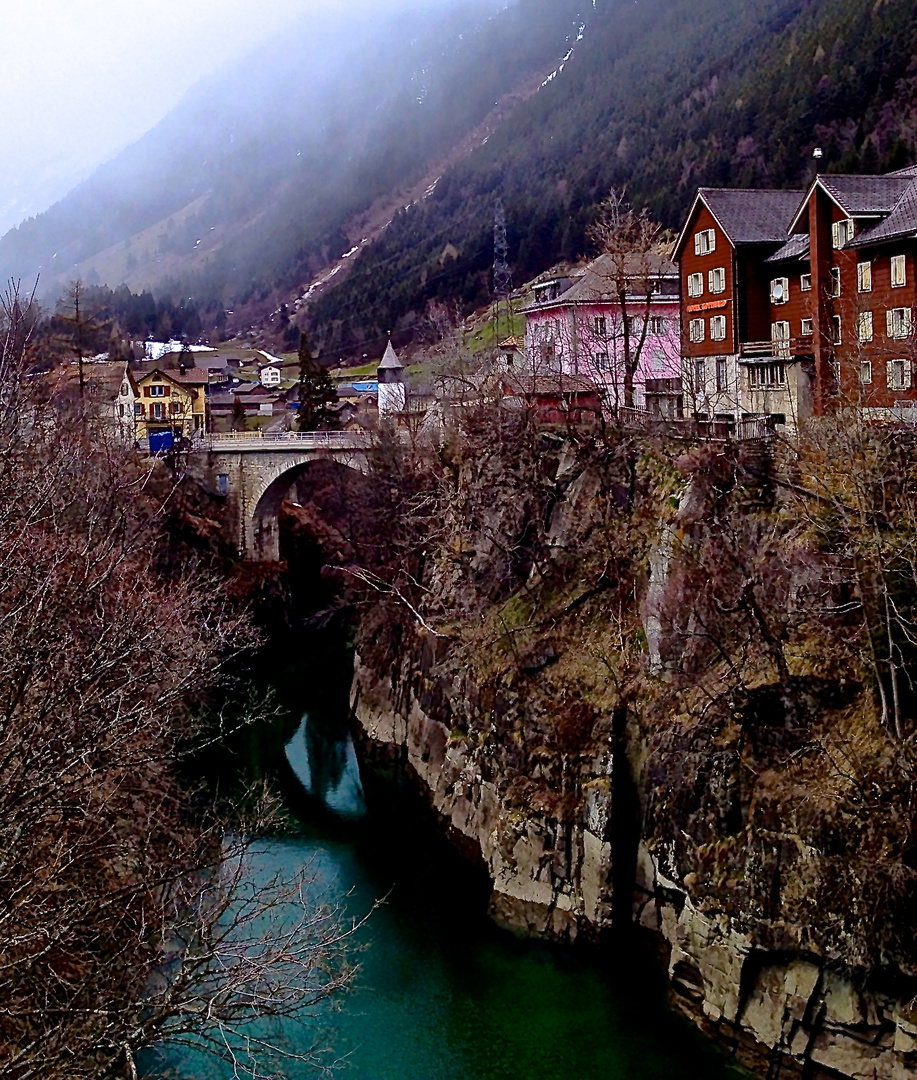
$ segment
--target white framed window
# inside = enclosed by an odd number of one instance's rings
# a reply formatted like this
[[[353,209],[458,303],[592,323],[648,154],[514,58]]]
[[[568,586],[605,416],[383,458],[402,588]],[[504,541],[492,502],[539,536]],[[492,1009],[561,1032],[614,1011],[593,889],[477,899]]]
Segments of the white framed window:
[[[904,390],[911,387],[912,381],[911,361],[904,359],[895,359],[887,361],[887,389],[892,390]]]
[[[835,344],[840,344],[842,340],[841,319],[840,315],[834,315],[831,320],[832,330],[832,342]]]
[[[687,293],[689,297],[697,297],[703,295],[704,281],[703,274],[699,272],[688,274],[687,281]]]
[[[694,236],[694,246],[695,254],[700,255],[704,255],[709,254],[715,251],[716,241],[715,229],[707,229],[697,232]]]
[[[773,346],[778,355],[785,355],[789,353],[790,331],[790,325],[788,321],[777,321],[772,323],[771,332],[771,338]]]
[[[775,387],[784,386],[786,381],[784,364],[779,362],[756,364],[749,367],[748,372],[749,385],[754,388]]]
[[[724,357],[718,357],[716,361],[716,369],[715,373],[716,379],[716,389],[718,393],[728,392],[728,370],[727,359]]]
[[[904,254],[892,256],[890,260],[891,272],[891,285],[894,287],[900,287],[906,285],[906,256]]]
[[[784,277],[772,279],[770,289],[770,298],[772,303],[779,304],[786,303],[789,298],[789,283],[788,278]]]
[[[181,413],[182,409],[181,403],[178,401],[173,401],[171,404],[171,414],[177,414]]]
[[[706,364],[704,359],[697,359],[695,362],[694,372],[695,376],[695,391],[698,393],[704,393],[706,389]]]
[[[655,336],[660,336],[666,333],[668,328],[667,319],[663,316],[649,316],[648,334]]]
[[[872,382],[872,363],[869,361],[861,361],[859,367],[859,381],[861,385],[870,385]]]
[[[886,333],[889,338],[898,339],[907,338],[911,332],[911,309],[902,307],[890,309],[886,312]]]
[[[857,314],[857,337],[859,342],[867,342],[873,340],[873,315],[872,311],[862,311]]]
[[[152,404],[151,408],[153,417],[160,420],[163,416],[163,403],[156,403]]]
[[[605,316],[596,316],[594,319],[594,333],[596,336],[604,338],[607,333],[607,325]]]
[[[800,334],[804,337],[811,337],[813,334],[813,318],[803,318],[800,322]]]
[[[610,368],[609,353],[606,351],[601,351],[596,354],[595,360],[597,369],[600,371],[608,371]]]
[[[710,318],[710,334],[711,340],[718,341],[723,341],[726,337],[726,317],[722,315],[717,315]]]
[[[725,291],[726,287],[725,267],[719,267],[710,270],[708,273],[708,288],[711,293],[721,293]]]
[[[144,414],[144,408],[143,404],[139,402],[135,402],[134,407],[134,415],[137,417],[142,417]]]
[[[801,291],[811,291],[812,285],[812,277],[811,273],[802,273],[800,276],[800,287]]]
[[[150,396],[155,397],[165,396],[165,385],[158,385],[154,384],[149,386]]]
[[[833,247],[837,249],[842,247],[853,238],[855,230],[853,219],[847,218],[834,223],[832,227],[832,237]]]
[[[840,269],[837,267],[832,267],[830,271],[829,289],[828,296],[837,297],[841,295],[841,282]]]
[[[857,264],[857,287],[859,292],[868,292],[872,291],[872,265],[871,261],[862,261]]]
[[[705,341],[705,321],[702,319],[692,319],[689,323],[689,338],[691,342],[699,343]]]

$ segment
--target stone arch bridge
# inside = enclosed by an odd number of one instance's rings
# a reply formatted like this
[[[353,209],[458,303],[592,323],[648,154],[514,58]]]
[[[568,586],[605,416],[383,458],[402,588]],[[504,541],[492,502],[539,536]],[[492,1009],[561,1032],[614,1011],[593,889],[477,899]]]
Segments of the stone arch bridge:
[[[331,460],[364,473],[368,471],[368,437],[358,432],[306,432],[258,433],[207,434],[195,440],[189,454],[189,470],[212,492],[226,497],[234,522],[236,543],[241,556],[249,561],[277,562],[280,557],[278,514],[281,503],[295,480],[316,460]]]

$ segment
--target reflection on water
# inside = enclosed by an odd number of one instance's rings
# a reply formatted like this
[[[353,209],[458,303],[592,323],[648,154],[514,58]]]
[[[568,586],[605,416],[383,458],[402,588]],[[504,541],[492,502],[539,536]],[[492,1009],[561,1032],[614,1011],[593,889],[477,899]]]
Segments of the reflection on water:
[[[285,748],[287,761],[306,792],[319,801],[328,811],[346,817],[360,817],[365,814],[366,808],[355,749],[345,719],[321,714],[312,717],[306,712],[299,727]]]
[[[269,880],[275,872],[309,866],[316,898],[360,919],[383,896],[387,900],[360,932],[360,971],[336,1012],[324,1004],[300,1026],[263,1024],[257,1034],[306,1047],[318,1036],[342,1059],[341,1076],[347,1080],[695,1080],[723,1080],[731,1074],[690,1026],[667,1011],[657,983],[647,977],[648,963],[640,957],[596,954],[589,961],[580,952],[516,938],[496,928],[487,917],[488,882],[455,854],[437,827],[422,815],[418,804],[373,785],[367,801],[344,709],[309,712],[289,741],[278,769],[292,811],[301,817],[301,834],[266,841],[251,863],[253,880]],[[175,1076],[182,1080],[233,1080],[233,1068],[192,1049],[174,1047],[147,1064],[145,1077]],[[286,1080],[305,1080],[318,1074],[307,1066],[288,1065],[280,1075]]]

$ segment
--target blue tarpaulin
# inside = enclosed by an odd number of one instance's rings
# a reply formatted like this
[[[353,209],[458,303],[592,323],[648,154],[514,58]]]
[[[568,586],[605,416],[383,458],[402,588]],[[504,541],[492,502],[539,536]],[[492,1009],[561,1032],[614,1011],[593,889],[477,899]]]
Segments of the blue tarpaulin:
[[[149,449],[151,453],[165,452],[172,449],[174,442],[174,434],[170,431],[162,431],[158,432],[151,432],[149,436]]]

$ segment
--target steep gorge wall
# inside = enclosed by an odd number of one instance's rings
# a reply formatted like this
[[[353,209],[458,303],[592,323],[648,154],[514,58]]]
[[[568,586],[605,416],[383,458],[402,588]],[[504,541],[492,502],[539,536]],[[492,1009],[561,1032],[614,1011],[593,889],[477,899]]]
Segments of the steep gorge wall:
[[[461,630],[411,626],[386,650],[370,627],[362,635],[354,682],[354,712],[367,755],[399,760],[416,782],[457,842],[483,860],[493,881],[492,914],[514,930],[570,940],[610,937],[640,929],[663,946],[676,1004],[760,1073],[893,1080],[917,1076],[917,974],[910,853],[910,761],[875,722],[872,694],[841,654],[828,658],[818,630],[801,619],[776,635],[773,618],[759,610],[765,596],[793,610],[807,604],[807,560],[784,543],[771,552],[786,573],[752,595],[742,581],[729,593],[722,504],[728,487],[732,525],[741,521],[741,544],[761,552],[777,533],[794,534],[788,507],[721,454],[682,461],[681,476],[656,472],[644,486],[644,522],[633,529],[640,471],[646,480],[648,455],[623,473],[561,457],[557,474],[562,480],[544,530],[552,571],[532,571],[521,593],[492,602]],[[759,621],[740,649],[750,657],[738,680],[736,654],[726,663],[710,622],[717,605],[739,621],[722,627],[735,645],[740,627]],[[638,554],[625,574],[622,553],[609,559],[608,517],[630,521],[623,540]],[[724,569],[712,606],[703,600],[712,560]],[[589,572],[601,547],[605,565],[598,578]],[[449,577],[442,562],[430,582]],[[747,608],[725,602],[747,594]]]

